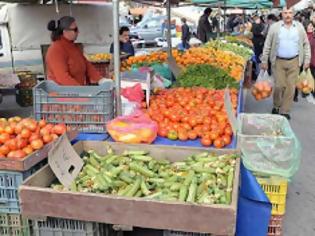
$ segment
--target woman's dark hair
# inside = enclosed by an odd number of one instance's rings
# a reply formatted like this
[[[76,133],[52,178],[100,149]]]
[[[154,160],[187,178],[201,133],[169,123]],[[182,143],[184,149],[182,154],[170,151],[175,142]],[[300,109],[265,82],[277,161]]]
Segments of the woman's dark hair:
[[[204,12],[205,15],[210,15],[212,11],[212,9],[208,7],[208,8],[205,9]]]
[[[119,35],[121,35],[125,32],[129,32],[130,31],[128,27],[126,26],[122,26],[119,31]]]
[[[51,35],[51,40],[54,41],[59,40],[60,38],[63,34],[63,30],[68,29],[69,29],[71,24],[74,22],[75,22],[75,18],[70,16],[65,16],[61,18],[56,22],[55,20],[52,20],[48,23],[47,28],[48,30],[52,32]]]

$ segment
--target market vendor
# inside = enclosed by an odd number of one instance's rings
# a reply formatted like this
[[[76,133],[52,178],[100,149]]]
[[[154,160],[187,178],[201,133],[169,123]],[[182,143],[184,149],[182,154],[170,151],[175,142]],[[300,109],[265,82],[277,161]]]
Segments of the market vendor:
[[[135,55],[135,51],[133,46],[131,42],[130,43],[129,34],[130,31],[128,27],[124,26],[120,28],[119,33],[120,50],[120,54],[123,55],[129,56],[133,56]],[[110,47],[110,53],[113,54],[114,52],[114,44],[112,43]]]
[[[85,57],[80,46],[74,43],[78,36],[79,32],[75,18],[69,16],[65,16],[56,21],[53,20],[49,22],[47,27],[51,34],[52,43],[47,51],[46,62],[47,78],[56,82],[57,84],[62,85],[74,86],[85,85],[92,83],[97,83],[101,78],[101,76],[93,66]]]

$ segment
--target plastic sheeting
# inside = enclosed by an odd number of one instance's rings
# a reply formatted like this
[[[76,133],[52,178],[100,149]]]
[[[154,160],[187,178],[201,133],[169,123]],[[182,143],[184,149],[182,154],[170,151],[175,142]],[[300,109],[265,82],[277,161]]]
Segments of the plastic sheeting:
[[[72,14],[76,19],[80,33],[77,42],[85,44],[102,45],[109,45],[112,41],[112,27],[113,23],[112,14],[112,4],[107,4],[105,5],[72,5],[70,9],[70,5],[59,5],[60,14],[57,14],[54,5],[13,5],[8,8],[8,18],[13,50],[39,49],[41,44],[50,44],[50,33],[47,29],[47,25],[50,20],[58,20],[61,16],[70,15],[70,11],[71,9]]]
[[[277,175],[290,179],[297,172],[300,162],[301,147],[300,143],[292,130],[288,121],[285,117],[279,115],[261,114],[241,114],[238,120],[240,129],[238,135],[238,146],[241,150],[242,154],[242,158],[245,166],[250,170],[264,174]]]

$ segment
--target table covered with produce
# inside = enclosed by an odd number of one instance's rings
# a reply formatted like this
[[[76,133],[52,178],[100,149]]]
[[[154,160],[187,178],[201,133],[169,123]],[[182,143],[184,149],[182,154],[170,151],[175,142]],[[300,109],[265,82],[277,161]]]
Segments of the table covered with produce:
[[[300,145],[289,124],[280,117],[272,115],[244,114],[244,102],[243,83],[247,62],[252,56],[251,44],[245,37],[230,37],[212,41],[200,47],[183,51],[173,50],[173,56],[181,72],[174,80],[167,59],[167,52],[159,51],[140,56],[130,57],[122,62],[121,71],[130,73],[135,72],[148,73],[152,76],[151,93],[148,99],[138,84],[124,89],[121,95],[127,106],[133,107],[125,115],[115,116],[114,102],[115,88],[110,80],[99,86],[80,87],[60,86],[46,80],[33,88],[35,119],[15,117],[7,120],[3,119],[0,124],[0,199],[5,205],[0,204],[0,218],[7,219],[8,225],[0,225],[0,231],[13,236],[15,231],[26,235],[47,235],[51,232],[56,232],[63,236],[70,232],[76,235],[115,235],[111,225],[119,226],[118,230],[127,226],[162,230],[162,235],[217,235],[224,236],[271,235],[281,234],[288,182],[298,168],[300,157]],[[271,96],[273,83],[269,75],[262,73],[249,94],[259,101]],[[95,63],[107,62],[111,57],[105,53],[88,56]],[[19,223],[13,227],[8,223],[12,218]],[[81,132],[71,144],[76,132]]]

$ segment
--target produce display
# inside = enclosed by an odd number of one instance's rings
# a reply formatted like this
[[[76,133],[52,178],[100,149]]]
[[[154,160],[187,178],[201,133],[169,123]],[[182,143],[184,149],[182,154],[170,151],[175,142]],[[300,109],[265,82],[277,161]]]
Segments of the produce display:
[[[27,118],[23,119],[17,116],[8,119],[2,118],[0,120],[0,158],[7,158],[17,160],[22,159],[33,152],[42,148],[46,144],[57,139],[58,137],[66,132],[66,127],[62,124],[52,125],[54,124],[47,124],[45,120],[37,121],[31,118]]]
[[[225,38],[228,42],[235,43],[242,45],[249,48],[253,48],[253,44],[251,40],[248,38],[244,36],[226,36]]]
[[[205,47],[209,47],[224,51],[229,51],[234,53],[244,58],[246,61],[250,59],[253,54],[253,52],[250,48],[234,43],[224,42],[220,40],[215,40],[208,42]]]
[[[234,78],[235,80],[240,81],[242,77],[246,61],[240,56],[236,55],[233,53],[223,51],[212,48],[202,47],[204,48],[191,48],[185,52],[181,52],[177,50],[173,50],[173,55],[178,65],[183,69],[190,65],[194,65],[207,64],[226,70],[230,76]],[[148,55],[144,55],[132,57],[130,57],[122,63],[121,71],[131,70],[131,67],[136,65],[141,66],[149,66],[155,63],[163,63],[167,61],[167,56],[166,52],[161,51],[157,51],[152,53]]]
[[[111,58],[111,54],[107,53],[96,53],[98,54],[93,54],[87,55],[87,59],[92,62],[96,62],[109,61]]]
[[[207,146],[211,146],[212,144],[217,148],[222,148],[225,146],[230,144],[233,136],[232,129],[229,123],[227,115],[224,106],[224,90],[217,90],[207,89],[202,87],[186,88],[181,87],[165,90],[160,90],[157,95],[152,96],[150,102],[150,106],[147,111],[151,118],[158,123],[158,135],[173,140],[177,140],[178,139],[184,141],[189,139],[194,140],[200,137],[202,145]],[[235,89],[230,89],[231,100],[235,114],[237,109],[238,99],[238,91]]]
[[[263,99],[268,98],[272,93],[272,88],[271,84],[267,81],[259,81],[255,83],[252,89],[252,94],[258,102],[259,101]]]
[[[125,151],[122,155],[116,154],[109,146],[107,155],[101,156],[91,149],[84,157],[85,164],[81,172],[70,188],[72,191],[85,192],[102,193],[127,197],[140,197],[150,199],[165,201],[176,201],[203,204],[230,204],[234,177],[234,171],[238,155],[234,154],[217,155],[205,152],[197,155],[189,156],[186,160],[172,163],[167,160],[157,160],[150,156],[148,152],[144,151]],[[65,190],[61,184],[51,185],[56,190]]]
[[[176,85],[180,87],[192,87],[197,86],[209,88],[214,89],[223,89],[227,87],[239,88],[239,82],[232,78],[225,70],[206,64],[202,64],[200,65],[191,65],[187,67],[187,69],[182,72],[176,79]]]

